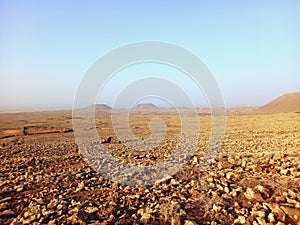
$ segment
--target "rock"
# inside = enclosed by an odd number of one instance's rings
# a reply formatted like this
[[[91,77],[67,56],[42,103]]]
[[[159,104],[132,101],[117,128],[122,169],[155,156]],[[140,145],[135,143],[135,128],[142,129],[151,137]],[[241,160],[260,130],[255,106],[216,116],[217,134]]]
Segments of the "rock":
[[[268,217],[267,217],[269,222],[272,223],[276,222],[275,221],[275,218],[273,213],[269,213]]]
[[[141,223],[144,224],[148,224],[152,216],[150,216],[152,215],[148,213],[144,213],[140,220]]]
[[[35,219],[36,221],[36,215],[32,215],[30,216],[25,220],[22,221],[23,224],[32,224]]]
[[[283,196],[278,196],[275,198],[275,202],[278,203],[282,203],[286,201],[286,198]]]
[[[144,213],[144,209],[140,209],[137,211],[137,215],[141,215],[141,217]]]
[[[263,218],[260,217],[256,218],[256,219],[259,225],[267,225],[266,221],[263,219]]]
[[[247,164],[247,160],[245,159],[243,159],[241,165],[242,168],[246,168]]]
[[[245,224],[246,222],[246,218],[243,216],[239,215],[237,219],[234,220],[234,224]]]
[[[228,187],[226,185],[224,188],[224,192],[228,194],[230,193],[230,191]]]
[[[198,158],[195,156],[194,155],[192,163],[194,164],[198,164]]]
[[[292,222],[298,223],[296,222],[300,222],[300,209],[293,208],[285,206],[280,206],[280,207],[285,214],[292,220],[294,221]]]
[[[90,214],[94,213],[98,211],[98,208],[96,207],[92,207],[90,206],[86,208],[85,207],[84,211],[89,214]]]
[[[281,221],[285,222],[286,218],[286,214],[284,212],[280,207],[278,204],[274,203],[266,203],[266,204],[275,216]]]
[[[190,220],[186,220],[184,224],[185,225],[196,225],[196,223]]]
[[[175,185],[179,185],[179,182],[174,179],[171,179],[170,184],[174,186]]]
[[[28,218],[30,216],[30,212],[29,211],[25,211],[27,212],[24,212],[23,216],[24,218]]]
[[[176,216],[172,218],[171,223],[171,225],[181,225],[180,216],[176,215]]]
[[[2,212],[0,212],[0,218],[10,218],[15,216],[15,212],[11,210],[6,210]]]
[[[9,208],[9,203],[5,202],[3,203],[1,203],[0,206],[0,211],[2,211]]]
[[[262,202],[264,200],[260,194],[255,192],[252,188],[247,188],[246,192],[244,194],[245,198],[249,200],[250,201],[257,201]]]
[[[282,169],[280,172],[281,174],[286,175],[290,175],[290,170],[288,169]]]
[[[296,199],[297,198],[297,194],[293,191],[289,189],[288,190],[288,194],[291,198]]]
[[[224,162],[219,162],[218,164],[218,168],[221,169],[229,169],[233,167],[233,165],[227,161],[222,161]]]
[[[260,218],[265,218],[266,213],[264,211],[260,210],[258,211],[257,212],[256,210],[255,215]]]
[[[257,185],[259,186],[256,186],[256,188],[261,194],[264,198],[265,199],[270,197],[270,191],[268,189],[261,185]]]
[[[76,192],[77,192],[81,191],[84,187],[85,185],[83,181],[79,183],[78,183],[77,187],[75,191]]]
[[[82,225],[86,224],[82,221],[81,221],[75,214],[67,218],[67,223],[69,224],[73,224],[76,225],[74,224],[78,225],[76,224]]]
[[[7,197],[0,200],[1,203],[7,202],[10,202],[12,199],[12,197]]]
[[[213,204],[213,206],[212,210],[215,212],[220,212],[222,208],[222,207],[215,204]]]
[[[56,223],[55,222],[55,218],[54,220],[50,220],[47,225],[55,225]]]

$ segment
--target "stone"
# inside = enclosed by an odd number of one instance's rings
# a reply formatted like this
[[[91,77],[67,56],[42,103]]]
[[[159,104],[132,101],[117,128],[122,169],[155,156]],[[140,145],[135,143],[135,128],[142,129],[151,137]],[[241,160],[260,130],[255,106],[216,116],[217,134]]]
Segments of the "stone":
[[[273,213],[269,213],[268,217],[267,218],[270,223],[274,223],[275,222],[275,218]]]
[[[24,188],[22,187],[20,187],[16,189],[16,192],[20,192],[23,191]]]
[[[89,214],[92,214],[98,211],[98,208],[96,207],[92,207],[90,206],[86,208],[85,207],[84,211]]]
[[[0,218],[10,218],[15,216],[15,212],[11,210],[5,210],[2,212],[0,212]]]
[[[291,198],[296,199],[297,198],[297,194],[293,191],[289,189],[288,190],[288,194]]]
[[[180,216],[177,215],[173,217],[171,221],[171,225],[181,225]]]
[[[55,222],[55,218],[54,220],[50,220],[47,225],[55,225],[56,223]]]
[[[282,210],[278,204],[274,203],[266,203],[266,204],[275,216],[280,220],[284,222],[286,219],[286,215],[283,210]]]
[[[262,202],[264,200],[260,194],[255,192],[252,188],[247,188],[246,192],[244,194],[245,198],[249,200],[250,201],[257,201]]]
[[[152,216],[150,216],[152,215],[148,213],[144,213],[140,220],[141,223],[144,224],[148,224],[149,223]]]
[[[76,192],[77,192],[81,191],[84,187],[85,185],[83,181],[79,183],[78,183],[77,187],[75,191]]]
[[[185,225],[196,225],[196,223],[190,220],[186,220],[184,224]]]
[[[245,224],[246,222],[246,218],[244,216],[240,215],[239,215],[237,219],[234,220],[234,224]]]
[[[76,224],[82,225],[86,224],[82,221],[81,221],[75,214],[67,218],[67,223],[69,224],[73,224],[76,225],[74,224],[78,225]]]
[[[9,203],[5,202],[3,203],[1,203],[0,206],[0,211],[2,211],[9,208]]]
[[[140,209],[137,211],[137,215],[141,215],[141,217],[144,213],[144,209]]]
[[[265,199],[270,197],[270,191],[268,189],[261,185],[257,185],[259,186],[256,186],[256,188],[261,194],[264,198]]]
[[[296,223],[300,222],[300,209],[293,208],[285,206],[280,206],[280,207],[285,214],[292,220],[294,220],[292,221]]]
[[[263,219],[263,218],[260,217],[256,218],[256,219],[259,225],[267,225],[266,221]]]
[[[215,212],[220,212],[222,208],[222,207],[215,204],[213,204],[213,206],[212,210]]]

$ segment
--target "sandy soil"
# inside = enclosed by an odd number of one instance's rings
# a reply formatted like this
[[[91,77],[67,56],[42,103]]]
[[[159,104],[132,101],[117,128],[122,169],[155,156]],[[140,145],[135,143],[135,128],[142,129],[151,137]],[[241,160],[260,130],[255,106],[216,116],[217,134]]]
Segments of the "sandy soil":
[[[300,152],[300,114],[296,113],[256,115],[227,115],[227,126],[222,148],[210,167],[201,172],[198,167],[209,137],[211,120],[209,115],[199,115],[201,126],[198,146],[190,160],[177,174],[162,182],[147,186],[127,186],[113,182],[96,173],[81,156],[75,143],[70,111],[0,114],[0,224],[175,224],[300,224]],[[98,112],[96,123],[101,140],[109,142],[105,144],[109,153],[120,160],[136,164],[151,164],[168,157],[178,140],[180,121],[177,115],[157,110],[155,116],[160,116],[169,126],[163,143],[153,151],[146,152],[132,151],[117,140],[111,125],[108,112]],[[142,139],[150,135],[148,124],[153,116],[151,113],[131,115],[130,125],[134,134]]]

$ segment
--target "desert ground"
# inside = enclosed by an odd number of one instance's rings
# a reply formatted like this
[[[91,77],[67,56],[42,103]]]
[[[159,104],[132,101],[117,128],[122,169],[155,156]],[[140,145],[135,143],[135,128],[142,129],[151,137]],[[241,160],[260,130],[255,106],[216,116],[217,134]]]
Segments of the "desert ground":
[[[198,144],[191,158],[178,173],[164,181],[145,186],[128,186],[111,181],[95,172],[79,153],[74,137],[71,111],[50,111],[46,112],[2,113],[0,119],[0,224],[171,224],[175,225],[212,224],[300,224],[300,113],[252,114],[229,114],[226,118],[226,133],[219,152],[209,167],[204,170],[199,170],[198,166],[209,138],[211,123],[210,115],[199,112],[200,127]],[[167,110],[158,109],[153,113],[133,112],[130,116],[130,126],[134,134],[141,138],[147,138],[150,134],[148,123],[154,115],[161,117],[168,126],[164,142],[153,151],[130,151],[116,137],[111,123],[109,110],[105,109],[97,112],[95,121],[100,138],[111,155],[121,160],[135,164],[149,164],[167,158],[176,144],[180,125],[179,116]]]

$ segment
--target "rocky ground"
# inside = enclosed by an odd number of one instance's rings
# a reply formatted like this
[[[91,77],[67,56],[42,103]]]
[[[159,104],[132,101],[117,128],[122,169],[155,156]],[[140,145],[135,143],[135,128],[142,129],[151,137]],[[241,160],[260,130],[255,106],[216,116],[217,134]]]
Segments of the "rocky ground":
[[[70,130],[72,126],[70,112],[47,113],[0,114],[0,134],[3,134],[0,147],[0,224],[171,224],[175,225],[212,224],[300,224],[300,115],[295,113],[267,115],[252,115],[228,116],[226,134],[220,151],[210,167],[203,171],[198,170],[198,166],[208,139],[210,122],[209,116],[199,116],[202,125],[198,147],[188,163],[177,173],[165,181],[146,186],[128,186],[110,181],[95,172],[78,152],[73,132],[37,132],[25,135],[21,132],[24,126],[56,127],[58,131]],[[109,152],[120,159],[133,160],[135,164],[143,163],[145,159],[154,162],[159,159],[146,154],[130,154],[122,148],[122,143],[116,141],[107,116],[96,118],[100,135],[103,140],[113,137],[106,145]],[[131,120],[133,132],[138,136],[149,135],[149,129],[144,126],[151,116],[133,116]],[[170,127],[167,134],[166,142],[176,143],[176,129],[178,129],[178,118],[168,115],[163,118]],[[157,149],[162,156],[172,148],[162,146]]]

